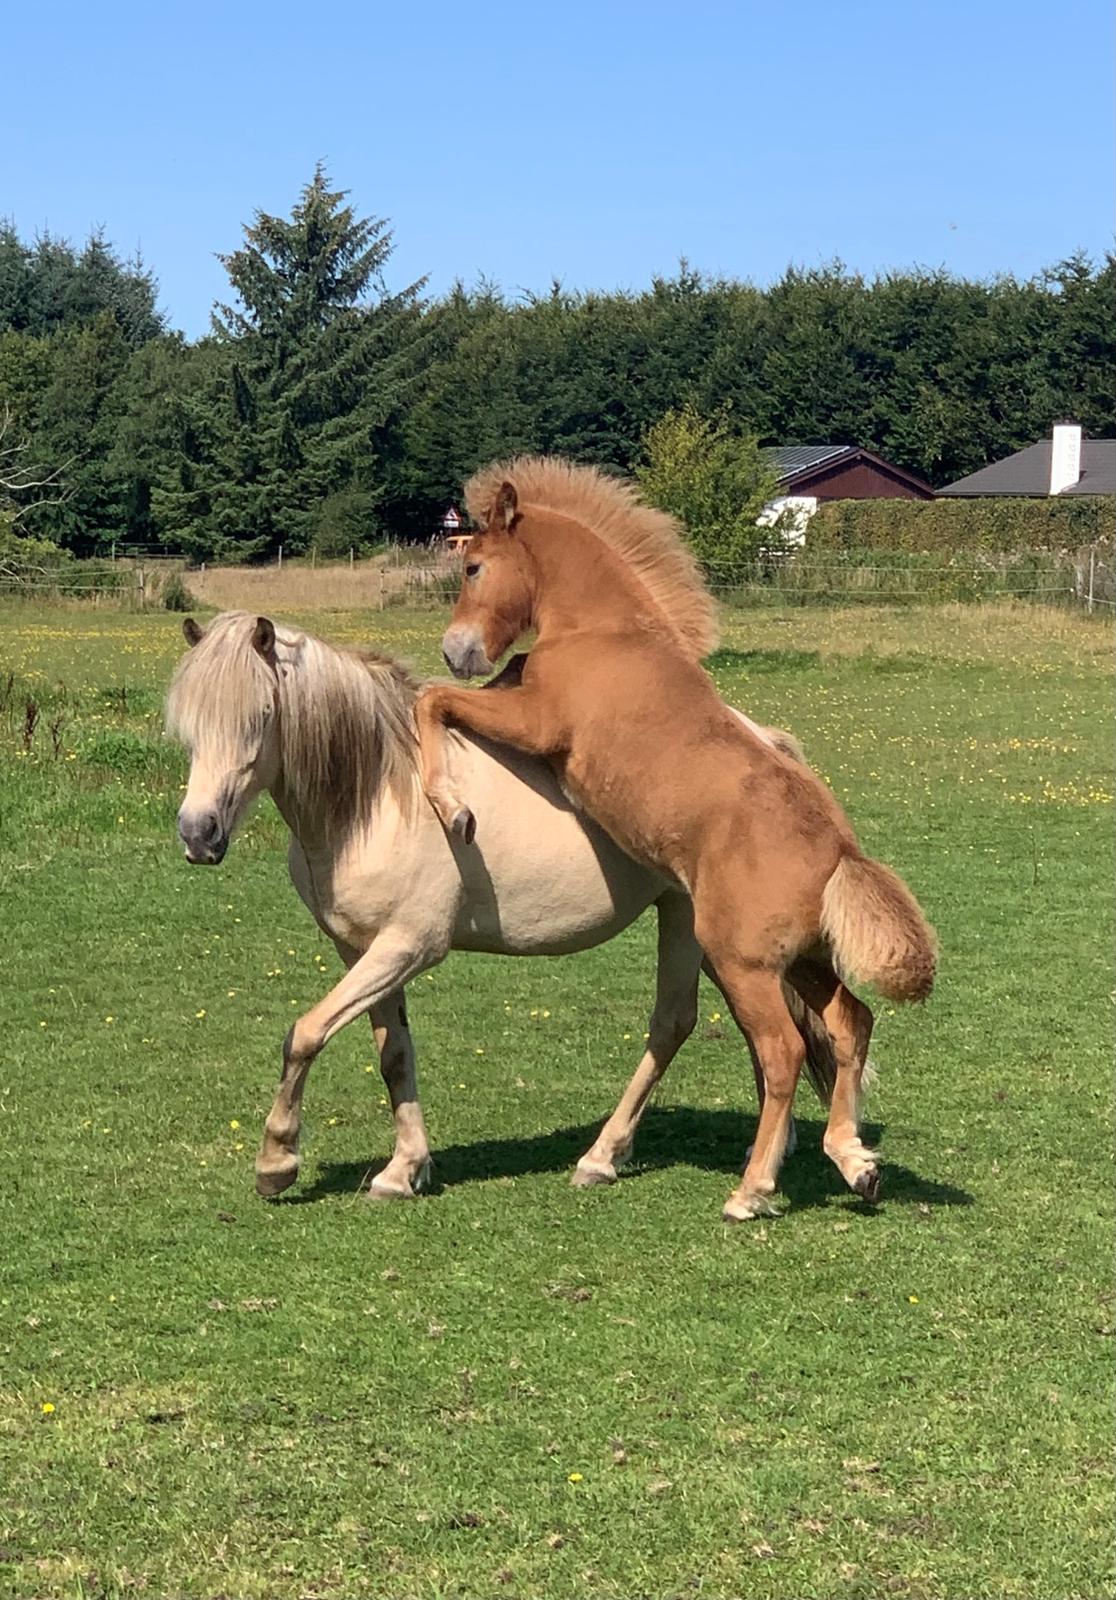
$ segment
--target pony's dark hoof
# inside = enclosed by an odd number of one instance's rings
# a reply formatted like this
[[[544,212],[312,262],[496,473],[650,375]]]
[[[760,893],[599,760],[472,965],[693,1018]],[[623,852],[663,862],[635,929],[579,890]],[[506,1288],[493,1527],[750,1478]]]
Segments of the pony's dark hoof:
[[[879,1202],[881,1190],[881,1175],[878,1167],[873,1167],[860,1173],[853,1186],[855,1192],[866,1202],[873,1205]]]
[[[256,1191],[259,1196],[266,1199],[276,1198],[296,1182],[298,1175],[297,1163],[293,1168],[270,1172],[256,1171]]]
[[[467,845],[472,845],[476,835],[476,823],[474,815],[468,807],[461,807],[454,815],[451,825],[451,833]]]

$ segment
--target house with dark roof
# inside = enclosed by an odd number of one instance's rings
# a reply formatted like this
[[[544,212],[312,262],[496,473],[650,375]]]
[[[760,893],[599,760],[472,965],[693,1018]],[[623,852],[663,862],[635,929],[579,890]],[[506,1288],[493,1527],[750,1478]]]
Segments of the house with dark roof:
[[[866,449],[849,445],[824,444],[767,448],[760,453],[777,476],[778,493],[765,507],[758,519],[760,525],[773,526],[778,520],[793,542],[802,542],[808,521],[822,501],[844,499],[891,498],[933,500],[935,490],[923,480]]]
[[[1081,426],[1071,421],[1054,424],[1051,436],[962,478],[938,491],[942,497],[974,497],[997,496],[1028,497],[1116,495],[1116,439],[1083,440]]]
[[[777,474],[780,497],[811,498],[817,502],[835,499],[899,498],[933,500],[935,492],[929,484],[915,475],[886,461],[869,450],[849,445],[822,444],[768,448],[761,453]]]

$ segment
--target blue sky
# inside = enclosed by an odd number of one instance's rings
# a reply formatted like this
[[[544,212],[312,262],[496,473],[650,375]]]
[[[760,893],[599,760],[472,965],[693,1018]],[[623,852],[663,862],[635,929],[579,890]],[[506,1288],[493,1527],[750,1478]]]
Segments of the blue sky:
[[[1001,270],[1027,275],[1080,247],[1101,253],[1113,238],[1113,9],[1109,0],[819,3],[675,3],[401,4],[128,4],[66,4],[6,15],[0,206],[27,237],[42,228],[80,239],[98,222],[125,253],[141,246],[173,325],[197,335],[227,283],[214,252],[235,248],[255,207],[285,214],[320,156],[362,212],[390,217],[395,230],[394,287],[428,273],[433,291],[486,274],[510,290],[545,289],[555,276],[571,287],[640,287],[685,256],[703,270],[767,282],[789,263],[818,264],[837,256],[865,272],[922,263],[981,277]]]

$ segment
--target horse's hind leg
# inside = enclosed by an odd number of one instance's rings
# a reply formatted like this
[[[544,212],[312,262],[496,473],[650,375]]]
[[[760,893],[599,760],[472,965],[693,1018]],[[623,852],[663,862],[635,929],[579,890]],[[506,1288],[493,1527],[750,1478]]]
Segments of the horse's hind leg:
[[[416,955],[413,949],[385,935],[376,940],[321,1002],[296,1021],[284,1041],[282,1071],[276,1096],[265,1123],[264,1135],[256,1161],[256,1192],[271,1199],[292,1185],[298,1175],[301,1102],[307,1074],[318,1053],[337,1031],[397,990],[432,961]]]
[[[806,959],[794,963],[787,976],[808,1006],[820,1016],[833,1044],[837,1065],[829,1118],[823,1144],[826,1154],[833,1160],[851,1189],[872,1203],[879,1199],[880,1179],[877,1154],[861,1142],[859,1124],[860,1100],[873,1022],[872,1011],[841,982],[827,960]]]
[[[411,1198],[429,1186],[431,1172],[430,1151],[417,1088],[414,1047],[408,1024],[403,990],[399,989],[371,1008],[371,1022],[380,1057],[380,1068],[391,1101],[395,1131],[395,1144],[391,1160],[371,1181],[367,1193],[371,1199]]]
[[[693,933],[693,910],[687,895],[670,890],[658,900],[658,955],[656,1001],[649,1025],[646,1051],[616,1108],[589,1151],[580,1159],[571,1180],[576,1187],[615,1182],[618,1167],[630,1157],[636,1131],[654,1088],[695,1026],[697,1007],[697,981],[703,955]]]
[[[751,1058],[759,1111],[762,1113],[765,1096],[765,1081],[758,1057],[749,1042],[748,1049]],[[806,1066],[813,1076],[813,1043],[806,1025],[795,1016],[795,1021],[806,1047]],[[703,971],[719,991],[731,1011],[731,1006],[724,988],[712,963],[706,958],[703,962]],[[789,1122],[784,1157],[792,1155],[797,1147],[798,1140],[796,1123],[792,1114]],[[746,1159],[750,1159],[754,1145],[747,1148]],[[786,997],[786,985],[783,993]]]
[[[784,999],[779,973],[741,955],[738,951],[713,949],[709,953],[718,973],[720,984],[736,1021],[747,1040],[763,1080],[764,1094],[756,1136],[740,1184],[726,1202],[723,1214],[726,1220],[743,1220],[777,1213],[771,1200],[786,1147],[797,1080],[805,1059],[805,1046]]]

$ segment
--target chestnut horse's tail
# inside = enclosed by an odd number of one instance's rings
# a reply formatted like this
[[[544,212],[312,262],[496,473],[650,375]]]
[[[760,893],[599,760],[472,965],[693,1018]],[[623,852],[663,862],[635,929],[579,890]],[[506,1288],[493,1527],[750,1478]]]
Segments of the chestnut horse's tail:
[[[824,888],[822,903],[822,931],[830,945],[839,974],[873,984],[885,997],[897,1001],[924,1001],[933,987],[937,956],[936,938],[910,890],[891,869],[862,855],[844,855]]]
[[[782,985],[783,997],[802,1038],[805,1049],[805,1070],[820,1101],[826,1106],[831,1106],[837,1071],[837,1059],[832,1040],[821,1018],[809,1008],[793,985],[784,979]]]

